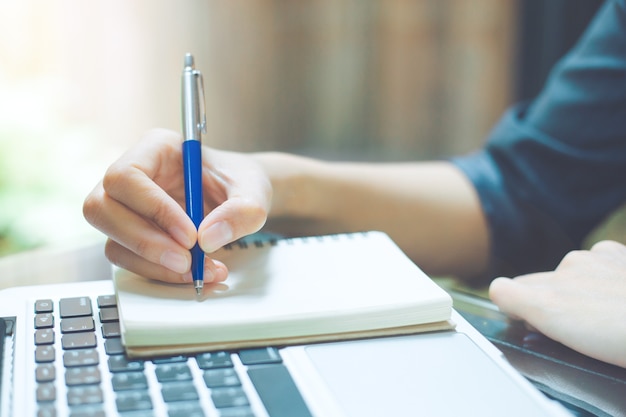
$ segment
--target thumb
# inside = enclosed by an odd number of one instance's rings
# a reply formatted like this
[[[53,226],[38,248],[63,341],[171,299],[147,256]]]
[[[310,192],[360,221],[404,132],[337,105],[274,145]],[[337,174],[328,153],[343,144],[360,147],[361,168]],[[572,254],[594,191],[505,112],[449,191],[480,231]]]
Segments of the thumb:
[[[266,220],[267,212],[263,206],[251,200],[239,197],[235,197],[227,200],[215,209],[204,219],[199,228],[198,233],[199,234],[198,241],[200,246],[205,253],[211,253],[217,250],[226,244],[245,236],[256,232],[261,229]]]

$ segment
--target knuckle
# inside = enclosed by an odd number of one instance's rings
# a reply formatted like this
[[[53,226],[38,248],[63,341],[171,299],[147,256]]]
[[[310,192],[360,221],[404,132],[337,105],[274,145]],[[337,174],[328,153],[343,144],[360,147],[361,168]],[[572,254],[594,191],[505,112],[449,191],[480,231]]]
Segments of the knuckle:
[[[146,239],[138,239],[134,244],[134,249],[133,251],[138,255],[142,257],[147,259],[147,256],[150,250],[151,243],[150,240]]]
[[[258,217],[265,217],[267,210],[255,200],[251,199],[242,199],[240,203],[241,205],[241,210],[247,215]]]
[[[125,177],[125,170],[120,167],[119,165],[114,163],[107,169],[104,176],[102,181],[103,187],[105,191],[109,191],[115,188],[116,185],[119,184],[120,180]]]
[[[567,253],[562,259],[557,268],[561,268],[568,267],[574,265],[574,266],[582,262],[586,262],[591,255],[589,251],[585,250],[574,250]]]
[[[267,210],[255,202],[250,200],[246,200],[242,202],[240,209],[240,213],[241,215],[237,218],[245,219],[248,226],[255,229],[257,231],[262,228],[266,221],[267,215]]]
[[[581,250],[575,250],[568,252],[562,259],[559,266],[563,266],[568,264],[574,262],[582,256],[583,251]]]
[[[257,205],[249,207],[248,215],[249,215],[256,227],[260,229],[265,223],[267,214],[265,209]]]
[[[91,193],[84,199],[83,206],[83,216],[91,223],[98,217],[99,207],[99,201],[93,193]]]
[[[170,212],[168,205],[163,203],[159,198],[151,198],[150,196],[146,196],[146,201],[151,203],[146,205],[146,214],[149,219],[157,225],[162,228],[164,228],[170,223],[173,216]]]
[[[121,263],[121,259],[120,255],[119,246],[116,242],[108,238],[105,244],[104,251],[105,256],[110,263],[117,266],[123,266]]]
[[[590,250],[594,252],[599,252],[612,251],[616,250],[621,247],[621,246],[622,245],[615,241],[609,240],[602,240],[592,245],[592,246]]]
[[[83,206],[82,208],[84,217],[90,224],[95,226],[99,225],[100,221],[102,217],[103,203],[103,197],[100,186],[99,186],[87,195],[83,202]]]

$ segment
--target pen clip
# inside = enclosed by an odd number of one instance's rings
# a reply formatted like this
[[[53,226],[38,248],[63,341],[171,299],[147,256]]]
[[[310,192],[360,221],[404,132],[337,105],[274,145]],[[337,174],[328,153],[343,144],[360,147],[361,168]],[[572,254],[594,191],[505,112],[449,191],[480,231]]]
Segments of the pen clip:
[[[205,100],[203,78],[202,73],[198,70],[194,68],[193,74],[196,79],[196,85],[198,86],[199,100],[199,110],[201,115],[201,119],[200,123],[198,127],[203,134],[207,134],[207,125],[205,104]]]

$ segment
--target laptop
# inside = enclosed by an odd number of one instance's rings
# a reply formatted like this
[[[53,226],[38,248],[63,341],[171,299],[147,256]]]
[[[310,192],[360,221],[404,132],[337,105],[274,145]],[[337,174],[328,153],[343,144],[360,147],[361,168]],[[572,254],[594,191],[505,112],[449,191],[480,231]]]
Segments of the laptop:
[[[127,357],[121,343],[114,286],[109,278],[96,281],[76,282],[8,288],[0,291],[0,349],[2,355],[0,389],[0,417],[49,416],[152,416],[171,417],[220,416],[224,417],[375,416],[563,416],[571,414],[558,403],[549,399],[512,368],[501,353],[457,312],[453,312],[454,330],[414,335],[285,347],[277,346],[166,357],[155,357],[138,360]],[[110,274],[110,268],[100,253],[92,275],[99,278]],[[29,266],[40,271],[55,271],[62,260],[58,258],[50,263]],[[69,275],[85,274],[84,268],[68,267]]]

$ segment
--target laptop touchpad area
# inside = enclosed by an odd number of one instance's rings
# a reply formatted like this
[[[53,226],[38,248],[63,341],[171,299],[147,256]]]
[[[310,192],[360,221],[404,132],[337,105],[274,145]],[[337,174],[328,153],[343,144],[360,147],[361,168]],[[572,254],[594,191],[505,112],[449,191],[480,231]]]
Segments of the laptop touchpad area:
[[[340,407],[350,416],[381,416],[385,415],[402,416],[428,415],[455,416],[461,415],[502,416],[520,416],[541,415],[544,410],[501,368],[466,335],[456,332],[436,333],[308,346],[305,351]]]

